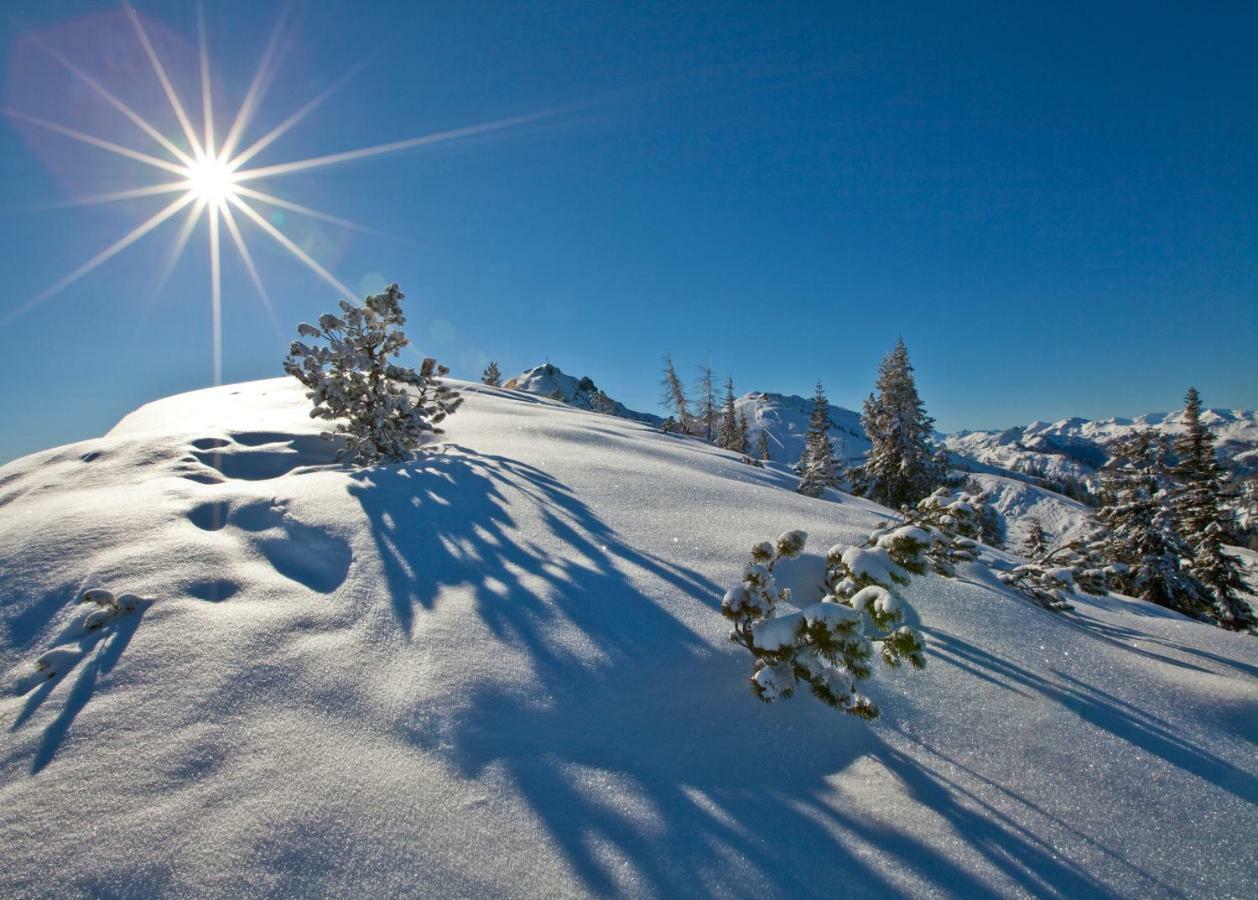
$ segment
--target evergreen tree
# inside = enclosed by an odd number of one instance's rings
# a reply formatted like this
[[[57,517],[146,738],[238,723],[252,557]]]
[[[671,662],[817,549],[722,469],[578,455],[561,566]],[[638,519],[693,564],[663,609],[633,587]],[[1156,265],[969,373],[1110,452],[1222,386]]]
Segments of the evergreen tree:
[[[721,413],[717,431],[717,445],[725,449],[732,450],[738,450],[738,420],[732,378],[727,375],[725,395],[722,405]]]
[[[1256,630],[1258,623],[1253,610],[1241,595],[1248,587],[1243,575],[1244,569],[1240,559],[1223,551],[1225,530],[1218,522],[1212,522],[1201,536],[1190,564],[1192,573],[1204,585],[1220,625],[1231,630]]]
[[[1149,430],[1141,430],[1121,439],[1112,448],[1113,456],[1102,471],[1101,505],[1096,516],[1105,529],[1102,552],[1107,559],[1121,566],[1116,573],[1116,585],[1121,592],[1197,617],[1208,617],[1211,607],[1203,587],[1180,563],[1191,553],[1177,532],[1169,501],[1172,485],[1166,465],[1167,442]]]
[[[482,383],[491,386],[501,386],[502,383],[501,372],[496,362],[492,360],[484,370],[481,377]]]
[[[770,461],[771,457],[768,445],[767,436],[767,431],[762,424],[758,435],[757,450],[757,458],[763,461]]]
[[[390,362],[409,342],[400,326],[406,322],[399,303],[405,297],[396,284],[389,284],[384,292],[369,296],[361,307],[341,299],[341,316],[329,313],[320,316],[317,327],[303,322],[298,327],[299,336],[321,340],[326,346],[293,341],[283,369],[308,388],[307,396],[313,403],[312,417],[336,421],[334,432],[322,434],[326,438],[343,437],[345,444],[339,455],[361,465],[403,461],[421,445],[428,434],[441,434],[438,423],[458,409],[463,400],[441,380],[448,370],[431,358],[424,359],[419,372]]]
[[[715,441],[718,424],[718,414],[711,363],[710,359],[706,366],[701,366],[699,370],[699,377],[696,386],[696,405],[695,422],[696,426],[695,434],[709,441]]]
[[[834,449],[829,432],[832,425],[829,415],[829,405],[822,384],[818,382],[816,388],[804,452],[797,466],[801,479],[796,491],[807,496],[820,497],[827,487],[838,487],[839,481],[834,455]]]
[[[670,355],[666,354],[664,358],[665,364],[663,381],[664,392],[662,403],[665,409],[671,411],[677,427],[677,431],[681,433],[690,433],[690,414],[686,394],[680,378],[677,374]]]
[[[1185,400],[1185,432],[1174,442],[1178,460],[1174,470],[1176,485],[1173,501],[1175,524],[1189,551],[1189,570],[1204,586],[1221,626],[1238,630],[1254,627],[1253,614],[1248,605],[1239,595],[1246,587],[1240,560],[1222,551],[1231,515],[1222,495],[1226,473],[1215,457],[1213,436],[1200,420],[1200,399],[1196,388],[1189,388]]]
[[[945,480],[946,472],[933,454],[930,442],[934,421],[927,413],[917,391],[906,346],[901,339],[881,363],[875,390],[863,404],[862,426],[872,445],[863,464],[852,471],[855,492],[897,509],[912,504],[929,494]]]
[[[1038,519],[1032,518],[1024,544],[1024,555],[1031,560],[1037,560],[1042,559],[1049,549],[1049,542],[1041,524]]]
[[[745,414],[740,410],[738,416],[737,439],[733,449],[737,452],[745,454],[749,452],[750,444],[748,424]]]

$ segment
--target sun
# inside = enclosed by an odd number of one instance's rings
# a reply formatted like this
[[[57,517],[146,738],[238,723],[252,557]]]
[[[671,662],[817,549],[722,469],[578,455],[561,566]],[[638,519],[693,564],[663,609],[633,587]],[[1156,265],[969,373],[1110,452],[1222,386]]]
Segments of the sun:
[[[209,236],[211,317],[214,384],[222,383],[221,262],[224,229],[278,334],[279,324],[240,225],[247,223],[270,238],[345,298],[353,292],[254,206],[270,207],[379,236],[381,232],[260,190],[260,184],[286,175],[511,128],[555,115],[559,110],[546,110],[334,153],[260,166],[246,165],[320,106],[368,61],[355,66],[277,125],[241,149],[246,133],[274,77],[286,28],[287,13],[281,13],[256,73],[225,135],[215,129],[210,67],[202,5],[197,4],[201,126],[196,128],[136,10],[125,0],[122,7],[135,32],[138,55],[147,58],[182,132],[183,144],[161,130],[50,43],[30,34],[31,39],[106,104],[145,133],[157,146],[143,150],[110,141],[71,126],[8,107],[0,107],[2,114],[146,166],[162,180],[132,188],[80,198],[51,207],[123,202],[174,194],[169,204],[30,299],[9,310],[0,310],[0,326],[23,316],[182,212],[183,220],[154,291],[161,289],[199,222],[204,222]]]
[[[234,176],[228,161],[214,158],[202,158],[187,167],[188,189],[197,200],[220,208],[238,193]]]

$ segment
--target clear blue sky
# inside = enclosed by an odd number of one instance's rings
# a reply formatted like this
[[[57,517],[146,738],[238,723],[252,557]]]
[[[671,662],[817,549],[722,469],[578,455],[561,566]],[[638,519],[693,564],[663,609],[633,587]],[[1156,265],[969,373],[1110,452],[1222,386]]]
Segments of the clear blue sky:
[[[1130,415],[1175,407],[1190,383],[1210,406],[1258,406],[1258,5],[1252,4],[884,4],[580,3],[297,3],[286,33],[290,48],[245,142],[276,124],[365,57],[375,57],[320,108],[255,160],[275,164],[543,110],[558,114],[527,126],[259,182],[268,190],[394,235],[377,237],[287,212],[272,219],[348,286],[377,289],[387,278],[404,286],[416,348],[471,378],[491,356],[510,374],[547,358],[636,408],[656,409],[660,356],[667,351],[689,371],[706,356],[739,387],[806,394],[820,376],[835,402],[854,407],[870,389],[879,357],[904,335],[928,406],[943,429],[1003,427],[1042,417]],[[0,327],[0,459],[99,433],[146,400],[211,383],[208,231],[203,222],[160,296],[152,288],[180,221],[176,218],[33,311]],[[35,213],[22,209],[165,179],[146,166],[13,120],[0,124],[0,318],[164,206],[169,197]],[[38,34],[176,138],[179,130],[125,17],[114,3],[9,0],[1,47],[6,105],[159,155],[162,151],[28,40]],[[333,307],[336,293],[253,225],[245,232],[284,329],[277,335],[224,235],[224,368],[228,382],[276,375],[294,325]],[[218,120],[228,119],[244,95],[281,7],[233,0],[206,5]],[[197,119],[195,6],[151,1],[136,4]]]

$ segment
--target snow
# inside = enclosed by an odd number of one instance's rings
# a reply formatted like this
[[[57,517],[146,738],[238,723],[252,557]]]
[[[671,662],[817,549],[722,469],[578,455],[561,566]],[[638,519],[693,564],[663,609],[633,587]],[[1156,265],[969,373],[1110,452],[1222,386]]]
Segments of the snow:
[[[880,673],[867,687],[883,714],[871,725],[834,712],[806,695],[762,705],[749,690],[750,655],[730,642],[717,606],[756,543],[798,527],[815,547],[862,542],[887,512],[859,498],[806,499],[783,472],[750,467],[703,443],[514,391],[454,383],[469,399],[447,425],[443,448],[409,464],[355,471],[336,466],[295,380],[239,384],[172,397],[135,411],[104,437],[35,454],[0,468],[0,804],[0,896],[20,896],[309,894],[742,896],[917,895],[1240,896],[1253,894],[1252,836],[1258,824],[1258,765],[1252,743],[1258,707],[1258,643],[1125,597],[1077,598],[1075,614],[1051,614],[1003,587],[986,567],[970,563],[959,580],[923,575],[901,590],[927,641],[927,671]],[[84,632],[89,588],[134,596],[134,608]],[[823,561],[806,553],[775,568],[780,585]]]
[[[1147,428],[1173,437],[1183,433],[1185,411],[1181,410],[1174,413],[1151,413],[1132,419],[1113,418],[1093,421],[1080,418],[1071,418],[1052,423],[1037,422],[1003,431],[965,431],[946,436],[945,443],[954,458],[962,458],[978,471],[988,470],[998,474],[1035,474],[1054,480],[1071,477],[1086,481],[1109,457],[1109,447],[1117,440],[1137,430]],[[1201,412],[1202,421],[1215,437],[1217,455],[1231,465],[1251,469],[1258,468],[1258,411],[1208,409]]]
[[[759,392],[750,392],[736,399],[736,408],[748,421],[749,447],[757,448],[760,432],[764,430],[771,459],[780,464],[793,465],[802,457],[813,405],[813,399],[798,396]],[[832,426],[829,433],[834,445],[836,457],[848,464],[858,463],[871,446],[860,426],[860,413],[830,404],[829,411]]]
[[[1056,492],[1015,479],[992,474],[977,473],[969,475],[987,496],[987,501],[996,512],[1008,547],[1021,548],[1029,533],[1031,519],[1039,522],[1050,545],[1055,546],[1083,538],[1094,526],[1089,522],[1093,508]]]
[[[565,374],[554,364],[546,363],[534,367],[505,382],[505,388],[549,398],[558,391],[567,405],[586,410],[596,410],[597,387],[591,379],[581,379]],[[618,401],[611,401],[612,415],[658,426],[663,424],[663,419],[657,415],[630,410]]]

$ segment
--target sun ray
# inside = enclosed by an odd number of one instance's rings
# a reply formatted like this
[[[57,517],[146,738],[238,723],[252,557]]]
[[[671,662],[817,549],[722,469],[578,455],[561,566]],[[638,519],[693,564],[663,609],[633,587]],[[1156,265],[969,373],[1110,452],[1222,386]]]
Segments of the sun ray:
[[[105,88],[99,81],[71,62],[60,53],[37,36],[31,36],[34,42],[73,74],[95,91],[99,96],[125,116],[179,160],[190,166],[194,160],[130,107]]]
[[[222,323],[221,300],[221,276],[219,226],[219,206],[212,203],[209,207],[209,224],[211,267],[212,334],[213,382],[216,386],[222,383]]]
[[[228,195],[227,200],[235,205],[260,227],[301,261],[327,283],[338,290],[345,297],[354,297],[354,292],[336,278],[285,235],[254,210],[236,195]]]
[[[161,224],[195,199],[193,194],[189,193],[177,199],[113,244],[98,253],[86,262],[42,292],[0,318],[0,322],[5,324],[37,307],[57,293],[89,273],[109,259]]]
[[[243,171],[237,171],[234,176],[238,182],[288,174],[369,157],[501,130],[543,119],[555,115],[557,111],[549,110],[536,113],[506,118],[480,124],[338,153]]]
[[[229,205],[222,205],[222,212],[224,223],[241,257],[242,262],[259,296],[277,335],[282,337],[282,328],[268,292],[261,279]]]
[[[182,105],[134,7],[129,3],[124,3],[124,7],[157,76],[195,155],[200,155],[202,150],[194,130]]]
[[[290,6],[286,4],[282,9],[278,18],[262,60],[233,122],[224,140],[219,155],[220,159],[229,160],[272,82],[275,69],[278,65],[279,49],[284,28],[289,15]]]
[[[236,183],[232,189],[237,194],[253,198],[264,203],[354,230],[380,237],[395,237],[388,233],[356,222],[339,217],[263,192]]]
[[[211,82],[203,1],[197,0],[198,39],[204,132],[203,147],[205,160],[217,159],[213,121],[213,108]],[[211,209],[213,219],[217,214],[217,207]]]
[[[326,101],[332,94],[355,76],[376,57],[373,52],[343,74],[328,87],[305,104],[286,119],[231,160],[230,166],[233,170],[238,169],[297,124]]]
[[[190,239],[192,232],[205,210],[206,201],[198,199],[192,206],[174,241],[158,274],[150,294],[155,296],[161,292],[171,275]]]
[[[6,212],[39,212],[59,209],[83,207],[159,195],[189,189],[189,181],[183,180],[92,195],[46,204],[7,210]]]
[[[12,118],[18,119],[79,141],[137,161],[181,175],[186,175],[186,167],[114,143],[74,129],[4,106],[0,111]]]

